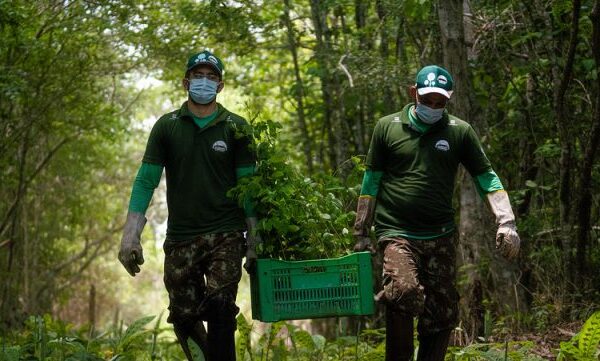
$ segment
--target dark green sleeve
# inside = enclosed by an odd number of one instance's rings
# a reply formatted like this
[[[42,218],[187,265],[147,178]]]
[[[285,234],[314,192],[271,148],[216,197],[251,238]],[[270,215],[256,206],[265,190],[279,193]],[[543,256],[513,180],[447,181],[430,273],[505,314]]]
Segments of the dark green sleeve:
[[[246,217],[256,217],[256,212],[255,212],[253,200],[251,198],[253,197],[247,197],[244,199],[243,206],[244,212]],[[240,178],[253,175],[255,172],[255,165],[250,165],[252,166],[240,167],[236,168],[236,177],[238,181]]]
[[[235,167],[237,168],[250,166],[254,166],[256,162],[256,157],[254,151],[252,147],[251,133],[252,131],[251,126],[247,124],[244,120],[237,122],[236,126],[234,147],[235,153]]]
[[[384,141],[385,137],[384,136],[385,128],[381,120],[376,123],[371,140],[366,160],[366,165],[368,169],[375,171],[382,171],[385,169],[386,159],[386,145]]]
[[[158,187],[163,170],[163,166],[143,162],[139,169],[132,188],[131,196],[129,206],[129,211],[145,214],[151,200],[155,188]]]
[[[146,148],[143,159],[143,162],[166,166],[166,140],[164,136],[165,132],[165,128],[167,125],[167,119],[165,115],[154,124],[147,142]]]
[[[493,171],[490,162],[485,153],[478,137],[472,127],[469,124],[463,140],[463,146],[461,150],[461,162],[473,178],[479,175]]]

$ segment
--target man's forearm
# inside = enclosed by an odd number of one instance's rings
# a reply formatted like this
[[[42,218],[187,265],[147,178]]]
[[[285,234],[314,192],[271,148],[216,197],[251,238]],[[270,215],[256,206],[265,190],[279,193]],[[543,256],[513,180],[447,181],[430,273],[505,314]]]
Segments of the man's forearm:
[[[364,174],[361,189],[361,194],[358,200],[356,213],[356,217],[353,232],[354,236],[368,236],[370,230],[373,222],[377,194],[378,192],[381,179],[383,172],[379,171],[374,171],[367,169]]]
[[[507,192],[503,190],[500,190],[492,192],[486,194],[486,198],[490,207],[490,208],[496,219],[496,224],[498,225],[515,224],[515,217],[511,207],[509,198]]]
[[[129,205],[129,211],[137,213],[145,214],[152,198],[154,190],[158,185],[163,171],[163,166],[160,165],[147,163],[143,162],[139,169],[133,185]]]

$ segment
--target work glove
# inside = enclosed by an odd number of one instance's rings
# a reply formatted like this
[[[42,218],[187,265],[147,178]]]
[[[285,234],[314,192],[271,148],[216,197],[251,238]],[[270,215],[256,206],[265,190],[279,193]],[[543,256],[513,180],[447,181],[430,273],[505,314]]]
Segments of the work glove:
[[[515,217],[513,213],[507,193],[503,190],[492,192],[487,194],[486,197],[489,205],[496,218],[496,223],[498,226],[496,237],[496,248],[503,256],[509,260],[515,259],[518,256],[521,242],[518,234],[516,230]]]
[[[353,248],[354,252],[360,252],[368,250],[370,253],[375,254],[376,250],[370,237],[359,236],[355,236],[355,242],[356,242]]]
[[[135,274],[140,272],[140,265],[144,264],[143,252],[140,241],[141,234],[147,220],[142,213],[134,212],[128,212],[121,242],[121,246],[118,256],[119,260],[130,275],[135,277]]]
[[[353,228],[353,232],[356,242],[353,248],[354,252],[359,252],[367,250],[373,253],[377,253],[371,239],[369,236],[369,232],[373,221],[376,199],[367,195],[361,195],[358,200],[355,223]]]
[[[246,260],[244,267],[248,274],[252,274],[255,272],[256,266],[257,255],[256,250],[256,246],[262,243],[262,240],[256,229],[258,221],[256,217],[246,217],[247,233],[246,239],[247,247],[245,256]]]

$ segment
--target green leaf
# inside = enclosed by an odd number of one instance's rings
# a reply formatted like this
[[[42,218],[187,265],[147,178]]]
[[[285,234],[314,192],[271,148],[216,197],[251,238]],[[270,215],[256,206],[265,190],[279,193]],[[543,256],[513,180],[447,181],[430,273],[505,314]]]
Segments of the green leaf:
[[[600,311],[597,311],[586,321],[580,333],[579,338],[579,349],[581,352],[581,356],[584,357],[594,358],[598,352],[598,348],[600,344]]]
[[[200,347],[191,338],[188,338],[187,343],[194,361],[205,361],[205,358],[203,353]]]
[[[318,335],[313,335],[312,337],[315,347],[315,349],[320,351],[324,350],[326,343],[326,339],[324,336],[320,335],[316,334]]]
[[[147,316],[137,320],[131,325],[127,329],[121,338],[118,346],[122,349],[125,349],[133,339],[141,333],[144,332],[143,327],[152,321],[156,316]]]
[[[236,351],[238,360],[245,360],[245,355],[248,354],[251,360],[253,359],[252,355],[251,342],[251,330],[252,328],[241,312],[237,317],[237,328],[239,335],[236,341]]]
[[[1,358],[2,360],[11,361],[19,361],[21,353],[21,347],[19,346],[9,346],[11,347],[4,348],[0,354],[2,356]]]
[[[557,358],[557,361],[566,360],[564,361],[573,360],[579,360],[580,358],[580,352],[578,348],[573,345],[573,343],[569,342],[561,342],[560,345],[560,352]]]
[[[292,340],[294,343],[297,349],[300,349],[311,352],[315,350],[315,344],[311,335],[307,331],[303,330],[297,330],[291,333]]]
[[[525,185],[530,188],[537,188],[538,184],[531,180],[526,180]]]

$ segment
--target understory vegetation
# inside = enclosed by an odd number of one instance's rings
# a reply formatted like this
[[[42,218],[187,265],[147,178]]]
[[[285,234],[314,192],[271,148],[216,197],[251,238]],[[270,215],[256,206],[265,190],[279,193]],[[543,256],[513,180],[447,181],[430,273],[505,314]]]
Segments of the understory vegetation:
[[[46,316],[29,317],[25,329],[0,339],[0,360],[7,361],[32,360],[116,360],[184,360],[183,355],[170,327],[161,326],[161,317],[151,316],[140,318],[126,328],[122,325],[103,331],[86,328],[77,328]],[[238,360],[273,361],[300,361],[355,360],[376,361],[385,359],[385,329],[362,330],[352,335],[341,335],[330,340],[321,335],[310,333],[291,322],[282,321],[268,324],[253,323],[239,314],[236,350]],[[532,341],[508,341],[502,342],[481,342],[465,347],[451,347],[446,354],[446,361],[493,360],[537,361],[545,359],[534,353],[536,344]],[[559,361],[596,361],[600,355],[600,312],[595,312],[585,323],[579,332],[568,341],[561,342],[559,347],[552,351]],[[418,351],[418,339],[414,343]]]

